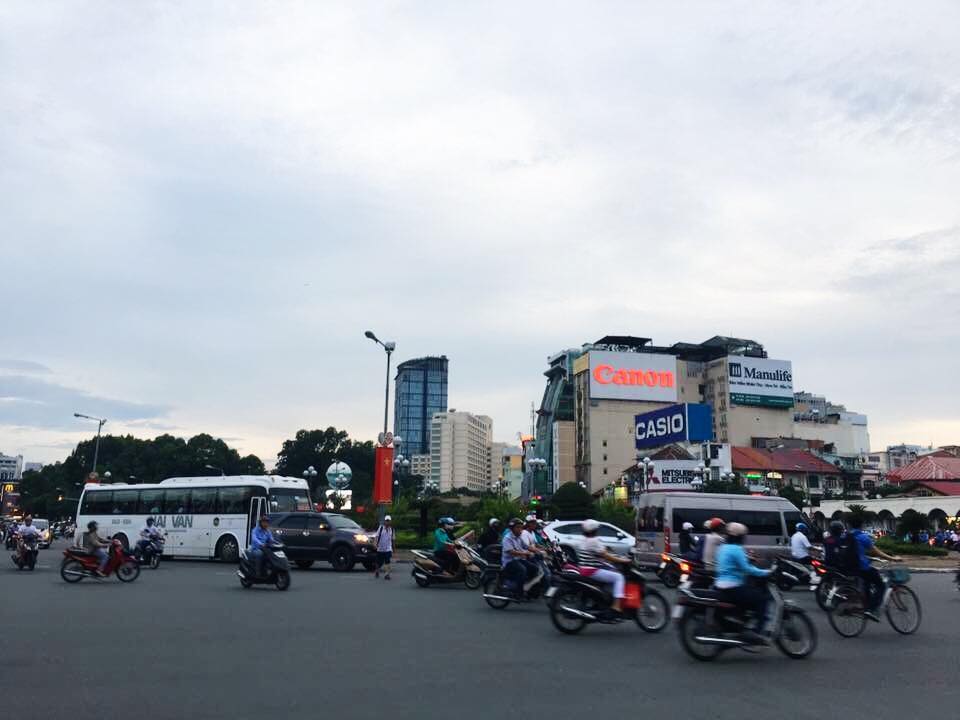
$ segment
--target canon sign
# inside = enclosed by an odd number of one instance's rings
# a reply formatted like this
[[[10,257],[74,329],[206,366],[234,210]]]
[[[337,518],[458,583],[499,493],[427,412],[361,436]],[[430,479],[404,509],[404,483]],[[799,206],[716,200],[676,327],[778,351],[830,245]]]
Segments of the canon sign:
[[[677,397],[676,379],[677,365],[675,356],[654,354],[621,352],[589,351],[590,395],[592,399],[609,399],[666,402],[675,401]]]

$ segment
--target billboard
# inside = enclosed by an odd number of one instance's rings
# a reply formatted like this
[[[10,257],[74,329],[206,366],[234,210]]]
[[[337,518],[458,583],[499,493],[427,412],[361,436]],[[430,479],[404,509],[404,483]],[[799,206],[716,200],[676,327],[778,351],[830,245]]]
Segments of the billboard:
[[[635,416],[635,445],[637,449],[656,447],[679,442],[697,442],[712,439],[712,431],[711,410],[709,405],[682,403]]]
[[[792,362],[742,356],[727,356],[730,402],[745,405],[788,408],[794,405],[792,374]]]
[[[607,399],[664,402],[674,402],[678,399],[677,380],[677,361],[675,356],[658,354],[599,351],[589,351],[590,395],[591,399]]]
[[[696,460],[654,460],[652,464],[652,474],[647,489],[651,491],[676,490],[690,490],[694,488],[693,481],[702,478],[697,469],[701,463]]]

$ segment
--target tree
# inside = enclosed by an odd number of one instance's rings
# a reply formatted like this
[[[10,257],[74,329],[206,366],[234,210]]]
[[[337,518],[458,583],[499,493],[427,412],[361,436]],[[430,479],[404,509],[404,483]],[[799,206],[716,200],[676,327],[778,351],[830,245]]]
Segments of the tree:
[[[897,528],[897,532],[900,537],[903,537],[909,533],[918,533],[924,530],[929,530],[930,526],[930,522],[928,516],[911,509],[907,509],[898,520]]]
[[[558,519],[564,520],[573,519],[582,519],[590,517],[593,504],[593,499],[589,492],[577,483],[571,482],[560,486],[551,498],[551,512]]]
[[[319,474],[316,486],[310,489],[319,497],[327,485],[324,473],[334,460],[345,462],[352,470],[351,488],[354,505],[368,501],[372,495],[374,460],[374,446],[371,441],[359,442],[350,439],[346,431],[339,430],[331,426],[324,430],[298,430],[294,438],[286,440],[277,456],[277,472],[282,475],[300,477],[308,467],[313,466]]]
[[[801,489],[788,485],[778,491],[779,496],[786,499],[799,509],[802,509],[806,503],[806,497],[804,493]]]
[[[631,536],[636,532],[636,511],[632,506],[614,498],[605,498],[593,504],[593,515],[595,519],[615,525]]]
[[[863,504],[849,504],[846,516],[848,522],[858,519],[862,524],[871,520],[875,517],[876,513],[867,509]]]

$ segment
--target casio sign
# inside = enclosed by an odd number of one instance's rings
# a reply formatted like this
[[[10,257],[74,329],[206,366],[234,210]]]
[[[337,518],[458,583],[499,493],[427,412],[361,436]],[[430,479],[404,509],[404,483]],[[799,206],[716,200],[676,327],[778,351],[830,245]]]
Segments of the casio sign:
[[[659,439],[684,433],[685,423],[685,413],[682,406],[673,414],[639,421],[636,426],[636,437],[638,441]]]

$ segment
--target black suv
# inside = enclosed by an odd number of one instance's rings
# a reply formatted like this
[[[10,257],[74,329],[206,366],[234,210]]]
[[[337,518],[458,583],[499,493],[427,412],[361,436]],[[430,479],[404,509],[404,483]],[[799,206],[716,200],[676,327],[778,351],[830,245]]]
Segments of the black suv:
[[[368,570],[373,570],[376,562],[375,534],[365,532],[356,522],[342,514],[309,512],[270,513],[271,528],[277,539],[285,545],[285,552],[293,563],[301,569],[308,569],[318,560],[329,561],[336,571],[350,571],[358,561]]]

